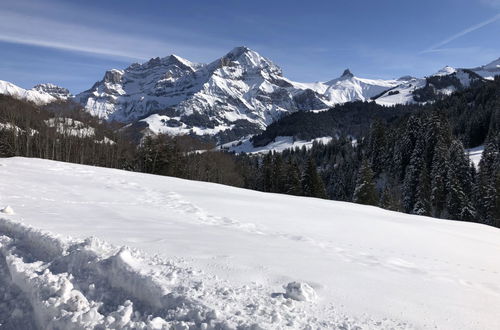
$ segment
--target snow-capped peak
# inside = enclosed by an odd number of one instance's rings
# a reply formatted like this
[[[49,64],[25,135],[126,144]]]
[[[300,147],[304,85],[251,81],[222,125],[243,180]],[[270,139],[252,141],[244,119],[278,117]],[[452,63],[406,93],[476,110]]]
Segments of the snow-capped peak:
[[[436,73],[435,72],[434,76],[444,76],[452,74],[458,71],[454,68],[450,66],[446,66],[444,67]]]
[[[217,60],[212,62],[211,66],[215,65],[218,66],[230,66],[239,65],[246,69],[255,70],[259,71],[264,70],[268,71],[274,74],[281,75],[282,73],[280,67],[276,65],[270,60],[262,56],[258,53],[245,46],[241,46],[233,49],[224,56]]]

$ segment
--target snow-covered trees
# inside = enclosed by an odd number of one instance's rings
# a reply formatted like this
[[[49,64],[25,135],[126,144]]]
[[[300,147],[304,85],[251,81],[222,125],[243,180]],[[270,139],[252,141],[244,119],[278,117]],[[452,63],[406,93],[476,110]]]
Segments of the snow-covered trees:
[[[499,227],[500,227],[500,133],[498,135],[490,137],[486,144],[479,166],[479,171],[477,177],[477,192],[476,203],[479,214],[485,223]]]
[[[362,164],[359,171],[356,186],[353,197],[353,201],[357,203],[371,205],[377,205],[378,201],[377,193],[374,182],[374,174],[368,162],[369,161],[364,160]]]
[[[323,181],[322,180],[317,171],[316,163],[312,157],[309,157],[302,178],[302,183],[303,195],[313,197],[326,198],[326,193]]]

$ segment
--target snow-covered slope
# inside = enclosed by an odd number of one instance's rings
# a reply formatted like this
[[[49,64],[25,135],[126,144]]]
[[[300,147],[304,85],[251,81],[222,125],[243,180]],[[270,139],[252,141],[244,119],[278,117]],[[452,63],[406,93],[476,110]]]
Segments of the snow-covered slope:
[[[388,106],[399,104],[404,104],[432,102],[441,97],[463,89],[468,87],[475,81],[482,80],[482,77],[473,71],[468,69],[456,69],[449,66],[445,66],[437,72],[429,77],[421,78],[406,77],[400,78],[400,83],[396,87],[386,91],[374,98],[377,103],[381,105]]]
[[[500,58],[498,58],[490,63],[483,66],[472,69],[471,70],[473,71],[484,78],[490,80],[494,79],[494,77],[500,75]]]
[[[90,137],[95,135],[95,128],[88,126],[82,122],[69,118],[59,117],[55,117],[45,121],[45,123],[48,127],[52,127],[56,129],[57,133],[67,135],[75,136],[84,138],[85,137]]]
[[[0,160],[0,206],[11,205],[10,211],[0,216],[0,257],[0,317],[11,324],[52,324],[61,328],[82,325],[115,328],[130,327],[156,329],[167,327],[206,329],[216,328],[263,329],[281,328],[302,329],[499,329],[500,323],[497,312],[500,308],[500,260],[500,230],[483,225],[413,216],[355,204],[258,192],[207,183],[36,159],[13,158]],[[70,235],[75,238],[54,237],[54,234]],[[53,234],[41,232],[37,229],[50,230]]]
[[[321,137],[306,141],[307,140],[296,140],[291,136],[277,136],[275,140],[267,145],[260,147],[254,147],[250,138],[246,138],[236,141],[231,142],[218,146],[219,149],[225,150],[231,152],[238,153],[236,154],[243,153],[255,154],[262,153],[267,153],[271,151],[277,152],[281,152],[287,149],[294,148],[300,148],[304,147],[308,149],[312,147],[314,143],[318,143],[327,144],[334,138],[330,137]]]
[[[325,83],[328,87],[324,93],[325,96],[330,103],[332,105],[344,103],[352,101],[366,101],[378,95],[403,83],[405,81],[393,80],[379,80],[365,79],[356,77],[347,69],[340,78],[334,79]]]
[[[24,89],[9,82],[0,80],[0,94],[7,95],[20,100],[25,101],[31,102],[37,105],[43,105],[51,103],[60,100],[66,100],[72,97],[71,96],[68,90],[64,88],[57,86],[53,84],[40,84],[29,90]]]

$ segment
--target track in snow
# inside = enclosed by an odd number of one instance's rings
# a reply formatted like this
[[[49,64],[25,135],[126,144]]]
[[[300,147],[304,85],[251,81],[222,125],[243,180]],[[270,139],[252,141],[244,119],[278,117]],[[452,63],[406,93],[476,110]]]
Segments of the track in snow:
[[[283,293],[264,292],[261,286],[232,287],[217,278],[192,269],[181,260],[165,260],[158,257],[147,257],[139,251],[123,247],[116,247],[94,238],[82,240],[65,239],[20,223],[0,218],[0,326],[5,329],[237,329],[288,328],[327,328],[350,329],[365,327],[382,329],[388,327],[407,328],[406,324],[388,321],[354,320],[330,311],[330,320],[320,320],[309,311],[314,302],[298,302],[289,298]]]

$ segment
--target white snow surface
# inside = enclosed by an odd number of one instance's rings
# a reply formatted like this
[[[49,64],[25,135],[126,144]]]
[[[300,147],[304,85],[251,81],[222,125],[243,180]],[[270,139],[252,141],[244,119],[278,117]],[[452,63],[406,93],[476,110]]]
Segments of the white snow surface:
[[[315,142],[325,144],[329,143],[333,138],[331,137],[323,137],[317,138],[310,140],[296,140],[291,136],[277,136],[274,141],[264,146],[258,147],[254,147],[252,143],[249,138],[245,138],[241,140],[237,141],[229,142],[218,147],[225,150],[230,152],[255,154],[260,153],[267,153],[271,151],[281,152],[287,149],[299,147],[299,148],[306,147],[306,149],[310,149]]]
[[[310,198],[264,193],[207,183],[36,159],[12,158],[0,160],[0,205],[9,205],[17,211],[15,215],[0,215],[0,321],[17,329],[34,324],[40,328],[117,328],[158,329],[162,328],[293,329],[499,329],[500,323],[497,312],[500,308],[500,230],[482,225],[401,214],[367,206]],[[288,296],[292,292],[299,294],[310,301],[298,301]]]
[[[495,76],[500,75],[500,58],[497,59],[483,66],[472,69],[474,72],[486,79],[493,80]]]
[[[204,127],[193,126],[189,126],[182,122],[180,117],[172,117],[165,115],[154,114],[140,121],[148,123],[148,128],[152,133],[157,134],[180,135],[184,135],[193,133],[197,135],[213,135],[231,128],[235,126],[233,125],[221,124],[212,128]],[[173,120],[174,125],[168,123]]]
[[[83,138],[86,137],[90,137],[95,135],[95,128],[88,126],[82,122],[71,118],[61,117],[56,117],[46,120],[45,119],[45,124],[49,127],[55,127],[57,132],[64,135],[75,136]]]
[[[375,99],[375,103],[385,106],[392,106],[398,104],[410,104],[415,103],[413,96],[413,92],[418,89],[423,88],[426,84],[426,78],[417,78],[409,77],[409,78],[402,80],[398,86],[387,91],[380,96]]]

